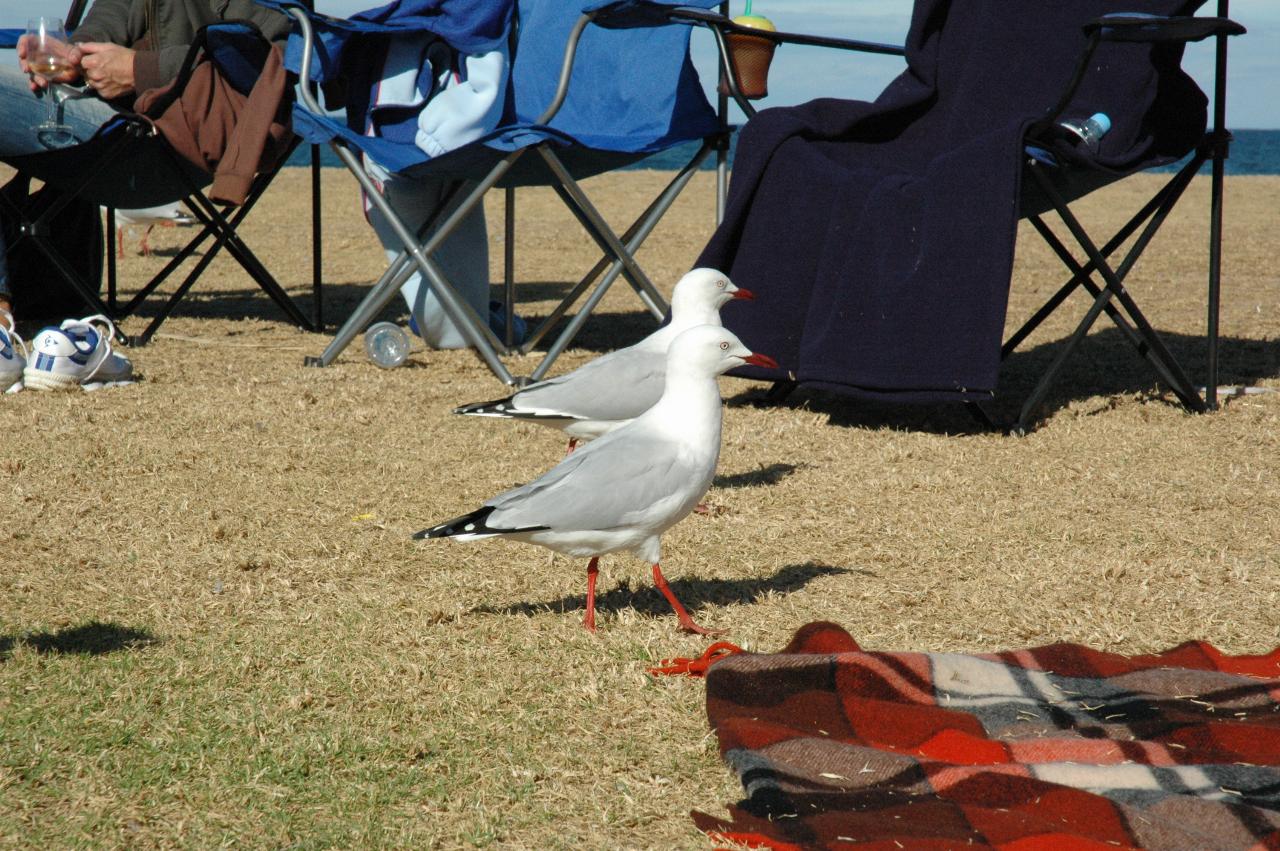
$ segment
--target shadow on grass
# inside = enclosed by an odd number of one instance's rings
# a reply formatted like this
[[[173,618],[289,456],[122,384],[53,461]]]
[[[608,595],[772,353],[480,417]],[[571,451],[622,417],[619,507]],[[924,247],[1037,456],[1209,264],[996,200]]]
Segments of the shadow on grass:
[[[754,382],[726,400],[729,406],[802,408],[827,415],[831,425],[865,429],[890,428],[944,434],[973,434],[987,431],[961,403],[908,403],[861,396],[852,388],[848,394],[800,387],[779,403],[768,400],[770,385]],[[1038,413],[1042,421],[1073,402],[1097,396],[1148,395],[1152,401],[1181,407],[1175,396],[1158,382],[1155,372],[1117,328],[1109,327],[1089,335],[1067,361]],[[997,422],[1011,421],[1065,342],[1062,338],[1013,353],[1001,368],[996,398],[985,406]],[[1219,384],[1250,386],[1280,376],[1280,340],[1222,337],[1219,350]],[[1158,332],[1174,357],[1197,386],[1205,381],[1206,343],[1201,335]]]
[[[776,463],[760,469],[736,474],[716,476],[713,481],[713,487],[727,489],[772,486],[793,473],[802,466],[809,466],[784,463]]]
[[[19,636],[0,636],[0,660],[5,659],[17,645],[25,645],[42,654],[68,655],[73,654],[98,655],[125,650],[136,650],[156,643],[157,639],[147,631],[99,621],[91,621],[83,625],[64,628],[54,632],[30,633]]]
[[[800,590],[812,581],[821,577],[859,572],[870,575],[870,571],[810,563],[786,566],[772,577],[760,579],[726,580],[707,580],[667,576],[669,586],[677,598],[691,612],[713,605],[720,606],[754,604],[768,593],[787,594]],[[659,591],[651,585],[637,590],[632,589],[625,578],[615,588],[596,594],[596,609],[601,612],[617,612],[628,608],[651,617],[671,615],[671,608]],[[534,615],[550,611],[562,613],[577,610],[585,610],[586,598],[585,594],[562,597],[556,600],[521,603],[508,606],[481,606],[470,610],[474,614],[515,614]],[[582,574],[585,585],[585,561],[582,561]]]
[[[198,281],[174,311],[177,315],[226,320],[254,319],[291,324],[279,307],[257,286],[213,291],[202,290]],[[635,299],[637,309],[624,312],[597,313],[588,320],[572,343],[571,348],[602,353],[633,344],[658,328],[660,324]],[[325,282],[323,290],[324,335],[315,335],[323,348],[323,338],[332,336],[372,288],[369,283]],[[569,282],[535,281],[517,283],[517,313],[525,319],[531,331],[540,325],[545,315],[521,309],[521,303],[561,299],[573,285]],[[132,315],[134,322],[149,321],[159,313],[173,287],[166,283],[160,292],[152,294]],[[310,283],[287,282],[286,289],[304,315],[311,318],[313,312],[313,299]],[[398,294],[370,321],[390,321],[407,326],[408,312]],[[552,329],[535,352],[543,352],[577,310],[584,297]],[[122,304],[132,297],[144,280],[125,277],[119,297]],[[502,299],[500,287],[492,287],[491,298]]]

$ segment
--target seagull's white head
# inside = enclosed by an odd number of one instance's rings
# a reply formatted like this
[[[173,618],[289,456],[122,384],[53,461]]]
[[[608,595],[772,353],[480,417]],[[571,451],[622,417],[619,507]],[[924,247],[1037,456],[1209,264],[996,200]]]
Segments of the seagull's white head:
[[[675,285],[672,296],[672,323],[687,327],[705,324],[720,325],[719,308],[732,299],[754,299],[753,294],[748,290],[735,286],[724,273],[708,268],[697,268],[684,275]]]
[[[678,372],[698,376],[703,375],[713,377],[736,367],[749,364],[775,369],[780,367],[774,359],[766,355],[752,352],[731,332],[719,326],[703,325],[683,331],[672,342],[668,351],[668,375]]]

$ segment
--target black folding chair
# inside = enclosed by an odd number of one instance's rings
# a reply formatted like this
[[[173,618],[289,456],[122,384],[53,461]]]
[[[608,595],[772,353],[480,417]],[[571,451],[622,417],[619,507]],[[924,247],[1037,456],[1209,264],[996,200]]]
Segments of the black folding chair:
[[[250,23],[228,22],[203,28],[189,50],[173,88],[145,114],[121,113],[106,123],[92,139],[73,147],[6,159],[21,174],[41,180],[61,191],[21,205],[0,193],[0,204],[18,224],[16,245],[28,239],[91,310],[119,320],[134,314],[181,264],[209,243],[189,273],[161,306],[142,334],[119,339],[132,345],[145,345],[224,247],[296,326],[316,332],[322,329],[319,150],[312,145],[312,314],[309,319],[236,231],[300,141],[296,136],[277,168],[256,175],[245,202],[238,207],[211,201],[203,192],[211,177],[176,153],[151,123],[179,96],[203,51],[228,51],[239,60],[224,67],[235,85],[247,91],[252,85],[252,65],[265,59],[266,42]],[[114,209],[139,208],[183,201],[200,223],[200,229],[159,272],[125,304],[120,304],[114,251],[107,250],[108,285],[106,302],[99,294],[99,288],[59,255],[49,233],[57,213],[78,197],[106,207],[107,247],[114,243]],[[66,19],[68,30],[78,25],[86,0],[75,0]],[[140,189],[133,176],[144,172],[153,177],[144,184],[158,189]],[[165,179],[153,179],[158,170]]]
[[[1090,38],[1066,93],[1045,118],[1032,127],[1027,136],[1031,151],[1043,151],[1056,140],[1055,126],[1087,71],[1091,57],[1101,43],[1184,43],[1216,38],[1213,123],[1186,164],[1104,244],[1096,243],[1069,208],[1063,180],[1055,180],[1052,172],[1059,164],[1036,153],[1028,157],[1026,170],[1085,255],[1078,259],[1035,210],[1023,211],[1031,224],[1072,274],[1069,280],[1001,346],[1001,360],[1007,359],[1021,343],[1071,295],[1083,288],[1093,301],[1024,403],[1011,431],[1026,434],[1065,363],[1104,312],[1188,410],[1201,413],[1217,407],[1222,211],[1224,167],[1232,137],[1225,127],[1227,38],[1245,33],[1245,28],[1227,17],[1227,0],[1219,0],[1217,17],[1152,20],[1143,16],[1115,17],[1092,21],[1084,27]],[[1203,398],[1122,283],[1206,160],[1211,162],[1210,216],[1207,297],[1207,376]],[[1108,259],[1137,232],[1138,236],[1117,265]],[[984,424],[995,425],[980,404],[971,406]],[[1091,277],[1095,274],[1104,279],[1101,286]]]
[[[1227,39],[1245,30],[1228,18],[1227,0],[1218,0],[1216,17],[1192,17],[1200,1],[1163,3],[1177,12],[1172,16],[1124,13],[1134,4],[1149,12],[1157,3],[1071,2],[1059,8],[1091,10],[1064,39],[1083,42],[1073,69],[1043,68],[1048,81],[1059,80],[1060,95],[1046,98],[1039,115],[1029,113],[1021,145],[1025,157],[1017,210],[1047,242],[1068,268],[1071,278],[998,350],[1002,362],[1073,293],[1085,291],[1091,304],[1024,403],[1009,430],[1021,434],[1030,429],[1061,368],[1104,312],[1188,410],[1199,412],[1216,407],[1223,167],[1231,137],[1225,126]],[[1182,44],[1211,38],[1216,40],[1213,123],[1201,133],[1186,164],[1108,240],[1094,241],[1068,205],[1085,194],[1136,171],[1177,160],[1186,149],[1175,152],[1159,136],[1192,138],[1184,127],[1158,117],[1142,129],[1155,138],[1136,161],[1122,168],[1104,168],[1090,155],[1072,147],[1058,122],[1107,90],[1096,74],[1130,46],[1150,49],[1153,65],[1148,88],[1156,102],[1182,94],[1188,116],[1204,105],[1199,91],[1184,90],[1177,70]],[[1203,396],[1124,287],[1125,279],[1205,161],[1212,162],[1207,303],[1207,379]],[[794,355],[780,373],[744,370],[750,377],[775,379],[771,397],[779,400],[803,383],[882,398],[965,401],[985,425],[995,427],[980,400],[994,396],[994,387],[925,385],[908,387],[868,384],[859,376],[805,363],[799,353],[809,331],[804,317],[781,320],[776,310],[768,319],[736,316],[729,322],[735,331],[764,348],[754,335],[770,333],[762,321],[787,326],[789,336],[778,346]],[[896,144],[933,105],[925,100],[903,106],[898,113],[877,112],[877,105],[848,103],[865,109],[843,129],[851,141],[872,146]],[[929,39],[937,28],[945,31],[956,11],[947,0],[918,0],[915,34],[917,55],[931,56]],[[746,264],[733,232],[722,228],[698,263],[725,266],[738,282],[733,263]],[[726,68],[733,61],[723,36],[739,29],[729,21],[698,12],[678,11],[671,13],[714,29]],[[1010,9],[1004,20],[991,20],[990,26],[1021,34],[1035,31],[1035,11]],[[1044,221],[1045,213],[1056,212],[1084,256],[1077,258]],[[771,284],[750,278],[742,281],[757,294],[759,309]],[[747,115],[756,113],[729,77],[729,89]],[[990,99],[999,99],[1003,80],[996,73],[990,74]],[[751,34],[785,43],[786,36],[752,30]],[[912,84],[928,79],[929,69],[915,69]],[[1133,242],[1118,263],[1109,259],[1132,238]],[[974,104],[976,121],[989,104]],[[1098,59],[1101,46],[1108,45],[1107,63]],[[986,239],[979,222],[974,228],[975,239]],[[827,137],[822,143],[838,147],[840,140]],[[776,283],[778,291],[795,285],[789,281]],[[866,50],[856,45],[829,44],[834,47]],[[854,321],[842,333],[857,334]],[[1140,70],[1144,59],[1129,57]],[[893,94],[899,77],[882,98]],[[783,310],[785,294],[775,302]],[[742,227],[741,218],[727,227]]]

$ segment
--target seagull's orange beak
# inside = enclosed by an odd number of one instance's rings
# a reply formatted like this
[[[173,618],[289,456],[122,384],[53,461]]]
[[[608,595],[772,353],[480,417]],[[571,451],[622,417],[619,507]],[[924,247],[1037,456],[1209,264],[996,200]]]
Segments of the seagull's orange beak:
[[[748,364],[774,369],[780,369],[779,365],[774,359],[767,355],[754,352],[743,360]]]
[[[732,299],[754,300],[755,296],[751,291],[743,288],[738,288],[732,295]]]

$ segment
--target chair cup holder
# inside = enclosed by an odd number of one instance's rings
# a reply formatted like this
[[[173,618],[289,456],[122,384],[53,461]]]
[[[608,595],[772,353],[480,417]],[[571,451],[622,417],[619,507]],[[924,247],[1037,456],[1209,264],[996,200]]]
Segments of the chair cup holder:
[[[734,68],[735,81],[740,92],[745,98],[753,100],[766,97],[768,93],[767,86],[768,71],[776,48],[775,42],[767,38],[734,32],[726,34],[725,38]],[[719,89],[721,94],[729,94],[727,86],[722,83]]]

